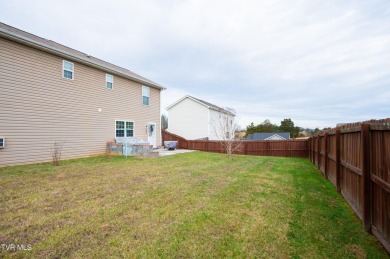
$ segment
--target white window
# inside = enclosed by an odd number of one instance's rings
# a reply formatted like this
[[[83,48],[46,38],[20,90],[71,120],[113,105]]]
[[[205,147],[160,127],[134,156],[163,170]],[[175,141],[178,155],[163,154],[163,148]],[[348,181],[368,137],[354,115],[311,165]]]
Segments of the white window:
[[[106,89],[112,89],[113,87],[113,75],[107,74],[106,75]]]
[[[142,86],[142,101],[143,105],[149,105],[150,101],[150,88],[146,86]]]
[[[74,64],[70,62],[63,60],[63,78],[65,78],[73,80],[74,78]]]
[[[117,120],[116,123],[116,137],[133,137],[134,135],[134,122],[132,121]]]

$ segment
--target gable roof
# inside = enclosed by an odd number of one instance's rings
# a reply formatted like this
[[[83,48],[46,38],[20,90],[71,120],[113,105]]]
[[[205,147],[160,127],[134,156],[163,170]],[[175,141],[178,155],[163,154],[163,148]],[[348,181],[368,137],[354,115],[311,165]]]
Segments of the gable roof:
[[[0,37],[1,37],[41,50],[74,61],[103,70],[109,73],[127,78],[142,84],[162,90],[165,90],[166,88],[154,82],[131,71],[121,67],[117,66],[84,53],[65,46],[55,42],[32,34],[18,29],[0,22]]]
[[[196,102],[202,105],[208,107],[206,108],[214,110],[230,115],[235,116],[235,114],[229,111],[218,106],[202,100],[191,96],[189,95],[187,95],[170,105],[166,108],[168,110],[172,108],[174,106],[181,102],[185,99],[187,98]]]
[[[284,132],[282,133],[278,132],[276,133],[254,133],[252,137],[251,135],[251,138],[248,138],[249,136],[249,134],[247,138],[249,140],[286,140],[290,139],[290,133],[288,132]]]

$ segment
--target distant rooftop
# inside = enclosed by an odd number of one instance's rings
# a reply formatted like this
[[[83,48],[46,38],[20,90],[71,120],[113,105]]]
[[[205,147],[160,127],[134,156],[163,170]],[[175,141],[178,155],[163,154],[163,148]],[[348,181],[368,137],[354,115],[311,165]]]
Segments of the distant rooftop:
[[[247,140],[286,140],[290,139],[290,133],[288,132],[274,132],[272,133],[258,133],[250,134],[247,136]]]

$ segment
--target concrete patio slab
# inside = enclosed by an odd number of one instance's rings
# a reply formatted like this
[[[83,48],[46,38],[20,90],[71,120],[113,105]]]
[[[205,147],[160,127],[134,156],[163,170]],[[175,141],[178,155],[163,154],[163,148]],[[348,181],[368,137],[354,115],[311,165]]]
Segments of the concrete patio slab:
[[[153,150],[159,152],[159,156],[164,156],[180,154],[184,153],[193,152],[197,150],[180,149],[171,150],[160,148],[161,149],[157,149]]]

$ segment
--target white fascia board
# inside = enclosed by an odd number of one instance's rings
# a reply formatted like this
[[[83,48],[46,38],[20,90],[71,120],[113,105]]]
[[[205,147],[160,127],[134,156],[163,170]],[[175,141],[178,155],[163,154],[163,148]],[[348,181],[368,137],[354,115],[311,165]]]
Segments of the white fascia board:
[[[208,108],[208,109],[212,108],[199,101],[188,95],[187,95],[181,98],[177,101],[167,107],[166,106],[166,110],[168,110],[175,106],[176,105],[181,102],[185,99],[187,98],[192,100]]]

